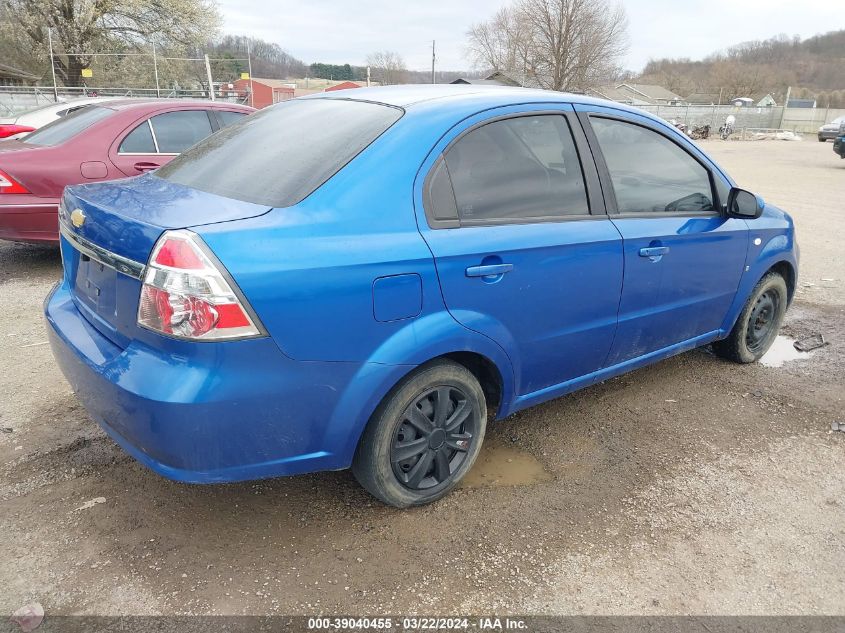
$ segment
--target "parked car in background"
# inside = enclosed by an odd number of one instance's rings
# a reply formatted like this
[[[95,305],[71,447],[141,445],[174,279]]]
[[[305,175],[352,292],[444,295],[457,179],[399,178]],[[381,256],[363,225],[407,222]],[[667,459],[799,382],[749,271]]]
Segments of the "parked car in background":
[[[840,127],[845,121],[845,116],[841,116],[836,118],[831,122],[820,127],[818,131],[818,140],[821,142],[825,142],[828,140],[836,139],[839,134]]]
[[[448,493],[472,467],[484,439],[489,410],[497,418],[710,342],[718,355],[740,363],[754,362],[769,350],[795,290],[798,259],[792,220],[787,214],[737,186],[697,145],[666,122],[638,109],[581,96],[506,87],[434,85],[363,89],[316,95],[274,105],[209,138],[152,174],[118,182],[68,187],[60,211],[64,276],[45,302],[48,336],[59,366],[93,419],[138,460],[167,477],[188,482],[221,482],[348,468],[371,494],[399,508],[431,502]]]
[[[0,139],[21,139],[31,132],[81,109],[89,105],[122,99],[122,97],[86,97],[44,105],[13,116],[0,118]]]
[[[57,242],[59,238],[57,212],[62,191],[66,185],[134,176],[158,168],[186,149],[220,129],[253,112],[253,108],[233,103],[149,99],[145,100],[121,100],[83,108],[34,132],[23,139],[0,141],[0,239],[25,242]]]
[[[838,136],[834,140],[833,150],[840,158],[845,159],[845,129],[840,129]]]

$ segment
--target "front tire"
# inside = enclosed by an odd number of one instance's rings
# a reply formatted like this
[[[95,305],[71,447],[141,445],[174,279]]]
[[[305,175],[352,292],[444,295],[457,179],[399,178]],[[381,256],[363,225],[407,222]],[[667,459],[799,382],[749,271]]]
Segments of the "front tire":
[[[788,301],[788,293],[785,279],[777,272],[770,272],[761,279],[751,294],[730,334],[726,339],[713,343],[713,350],[718,355],[732,361],[745,364],[757,361],[768,351],[777,336],[785,314]]]
[[[476,377],[463,366],[446,359],[423,365],[399,383],[378,407],[367,426],[357,448],[352,465],[352,472],[360,484],[375,497],[387,504],[400,508],[427,504],[443,497],[455,487],[475,462],[485,435],[487,412],[484,394]]]

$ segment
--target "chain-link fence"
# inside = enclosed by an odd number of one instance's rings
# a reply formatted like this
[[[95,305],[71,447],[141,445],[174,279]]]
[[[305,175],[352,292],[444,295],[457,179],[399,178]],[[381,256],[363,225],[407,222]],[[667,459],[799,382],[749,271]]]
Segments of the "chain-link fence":
[[[734,130],[739,131],[745,129],[789,130],[800,134],[814,134],[820,126],[836,118],[845,116],[845,109],[807,108],[711,106],[655,105],[639,107],[666,120],[685,124],[688,128],[709,125],[714,133],[723,124],[728,116],[735,116]],[[208,99],[210,94],[206,88],[116,87],[110,86],[58,87],[54,93],[53,87],[13,86],[0,86],[0,117],[13,115],[58,100],[62,101],[84,96],[119,96],[151,98],[155,97]],[[248,92],[235,90],[229,82],[215,82],[215,99],[237,102],[248,103],[249,97]]]
[[[114,96],[144,98],[165,98],[210,99],[209,91],[205,89],[169,89],[113,87],[67,87],[61,86],[54,92],[53,88],[25,86],[0,86],[0,118],[10,116],[52,103],[66,101],[85,96]],[[250,104],[248,90],[236,90],[225,83],[215,84],[215,99],[225,101]]]
[[[713,132],[717,131],[724,123],[728,116],[735,116],[734,130],[739,131],[746,129],[786,130],[801,134],[815,134],[819,127],[837,117],[845,116],[845,109],[819,108],[749,107],[739,107],[731,105],[715,106],[685,105],[657,105],[639,107],[664,119],[683,123],[689,128],[710,125]]]

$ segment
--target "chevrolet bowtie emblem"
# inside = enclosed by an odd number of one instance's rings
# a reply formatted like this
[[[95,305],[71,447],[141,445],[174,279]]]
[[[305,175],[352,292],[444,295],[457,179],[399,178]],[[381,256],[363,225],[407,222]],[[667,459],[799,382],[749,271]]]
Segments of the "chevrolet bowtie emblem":
[[[86,219],[85,214],[81,210],[77,208],[70,214],[70,220],[74,227],[79,228],[83,225]]]

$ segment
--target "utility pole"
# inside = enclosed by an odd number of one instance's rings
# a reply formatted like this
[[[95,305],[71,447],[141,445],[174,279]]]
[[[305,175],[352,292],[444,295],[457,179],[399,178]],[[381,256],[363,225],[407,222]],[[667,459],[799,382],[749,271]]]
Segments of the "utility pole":
[[[784,122],[786,117],[788,105],[790,99],[791,91],[791,86],[788,87],[785,99],[782,110],[782,114],[779,129],[784,129]]]
[[[157,59],[155,43],[153,40],[152,45],[152,49],[154,68],[154,72],[156,88],[156,94],[159,99],[160,97],[159,77],[157,66]]]
[[[366,78],[367,83],[367,87],[371,87],[371,67],[367,65],[367,80]]]
[[[209,93],[211,101],[215,101],[215,97],[209,58],[207,54],[204,55],[205,64],[209,86]]]
[[[58,101],[58,96],[56,80],[55,67],[55,63],[53,50],[52,43],[51,28],[48,26],[48,39],[51,67],[52,76],[54,92],[54,97],[57,103]]]
[[[435,40],[432,40],[432,56],[431,79],[431,83],[434,84],[435,82],[435,62],[436,58],[435,47],[436,43]]]
[[[250,106],[254,108],[253,85],[253,81],[251,65],[251,51],[250,42],[248,38],[247,40],[248,67],[249,79],[249,88]]]

